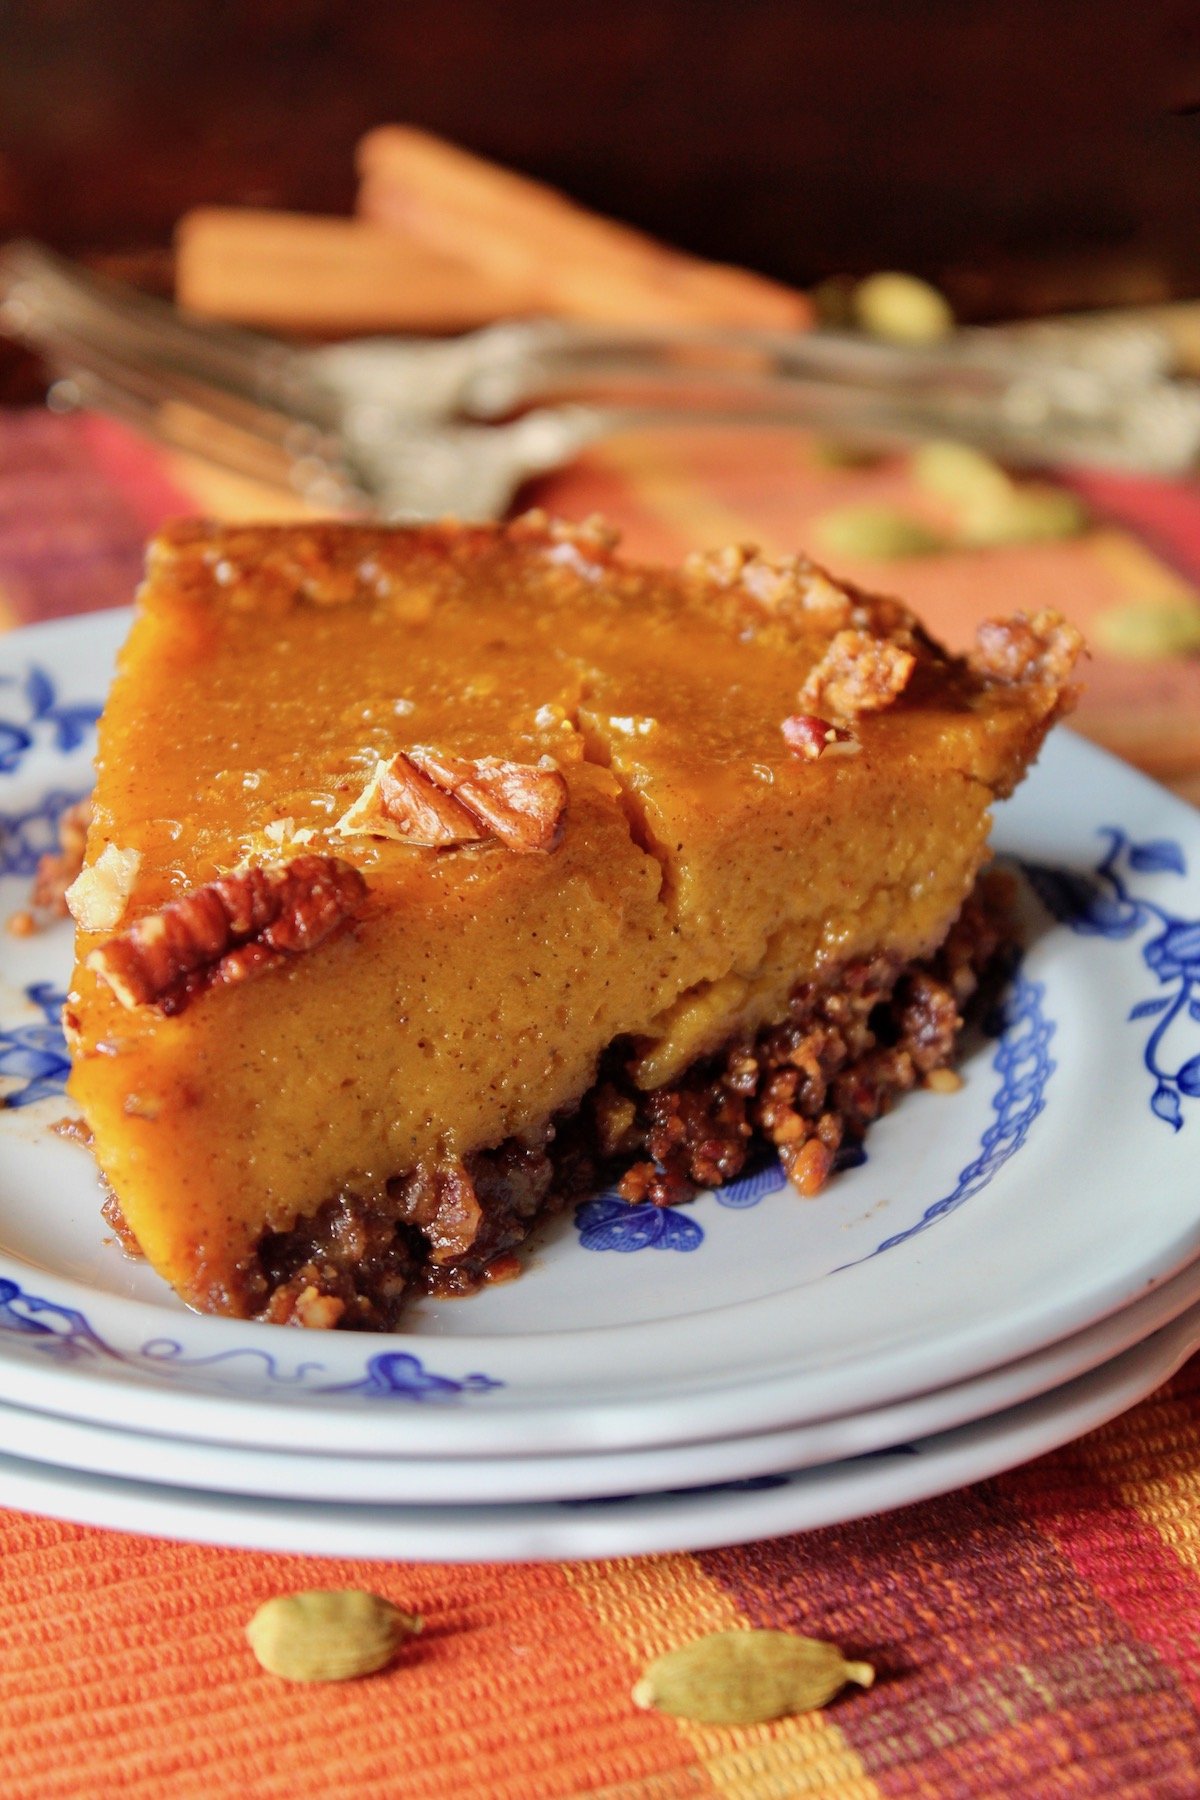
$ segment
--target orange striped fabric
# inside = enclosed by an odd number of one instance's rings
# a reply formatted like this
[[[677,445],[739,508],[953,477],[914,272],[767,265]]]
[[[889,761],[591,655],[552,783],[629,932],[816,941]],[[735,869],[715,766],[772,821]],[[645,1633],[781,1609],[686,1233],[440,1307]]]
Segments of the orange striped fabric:
[[[1080,1443],[1010,1475],[925,1505],[819,1532],[704,1553],[565,1565],[429,1565],[353,1562],[212,1550],[0,1513],[0,1738],[4,1794],[12,1800],[321,1800],[344,1793],[358,1800],[682,1800],[683,1796],[848,1800],[1193,1800],[1200,1791],[1200,1365],[1192,1364],[1159,1395]],[[296,506],[154,453],[109,424],[16,414],[0,421],[0,625],[123,602],[136,580],[142,537],[167,512],[198,508],[239,516],[295,513]],[[571,516],[601,510],[623,527],[631,553],[673,559],[697,545],[752,540],[776,550],[803,543],[821,512],[863,499],[928,509],[900,463],[856,471],[821,469],[797,436],[627,440],[547,483],[535,498]],[[903,591],[953,643],[987,613],[1053,601],[1086,625],[1105,606],[1176,592],[1200,575],[1200,494],[1147,483],[1088,482],[1097,528],[1076,542],[851,567],[850,575]],[[706,1630],[746,1624],[781,1626],[830,1637],[878,1665],[879,1681],[811,1716],[747,1730],[701,1728],[637,1711],[629,1691],[648,1656]],[[388,1673],[339,1687],[287,1687],[257,1669],[242,1635],[249,1613],[269,1594],[322,1585],[366,1585],[425,1615],[428,1627]],[[1200,792],[1200,660],[1146,665],[1094,658],[1082,729],[1192,793]]]

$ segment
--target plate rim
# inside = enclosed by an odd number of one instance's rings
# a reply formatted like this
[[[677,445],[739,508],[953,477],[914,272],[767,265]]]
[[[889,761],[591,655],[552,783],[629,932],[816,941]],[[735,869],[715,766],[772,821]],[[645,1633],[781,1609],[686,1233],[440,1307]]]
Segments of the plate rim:
[[[917,1503],[993,1477],[1075,1440],[1123,1413],[1168,1380],[1195,1346],[1200,1315],[1197,1307],[1115,1358],[1037,1398],[904,1447],[902,1454],[859,1457],[802,1471],[783,1485],[719,1484],[715,1489],[634,1497],[630,1502],[463,1508],[386,1506],[345,1509],[327,1503],[262,1500],[81,1475],[0,1455],[0,1505],[126,1533],[259,1551],[394,1561],[399,1543],[406,1560],[424,1562],[555,1561],[695,1551],[832,1526]]]
[[[82,1473],[128,1477],[145,1484],[341,1505],[376,1504],[457,1506],[578,1500],[768,1476],[881,1452],[902,1443],[927,1438],[1023,1404],[1089,1373],[1188,1315],[1200,1342],[1200,1262],[1199,1258],[1174,1278],[1119,1312],[1024,1358],[930,1392],[836,1419],[803,1423],[760,1434],[617,1452],[598,1451],[469,1460],[378,1456],[331,1456],[319,1446],[297,1452],[219,1445],[61,1419],[0,1401],[0,1439],[9,1455]],[[155,1455],[175,1469],[182,1451],[185,1472],[154,1472]],[[334,1474],[357,1493],[335,1492]]]

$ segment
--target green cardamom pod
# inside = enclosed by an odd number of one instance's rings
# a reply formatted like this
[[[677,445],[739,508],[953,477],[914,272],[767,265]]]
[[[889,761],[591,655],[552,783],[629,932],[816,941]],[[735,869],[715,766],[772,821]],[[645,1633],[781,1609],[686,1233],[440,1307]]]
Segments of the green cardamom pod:
[[[1200,653],[1200,603],[1184,595],[1152,601],[1135,601],[1109,608],[1097,615],[1091,624],[1091,634],[1098,647],[1116,657],[1132,660],[1155,660]]]
[[[363,1589],[312,1590],[274,1597],[261,1605],[245,1629],[250,1646],[262,1667],[283,1679],[300,1682],[327,1682],[351,1679],[377,1671],[390,1662],[404,1639],[422,1630],[422,1619]]]
[[[936,342],[950,335],[955,327],[954,313],[945,297],[929,283],[906,273],[885,271],[868,276],[855,287],[852,297],[852,311],[859,328],[873,336],[900,343],[919,344]]]
[[[1052,541],[1076,536],[1088,526],[1088,515],[1082,503],[1072,494],[1062,489],[1032,483],[1013,488],[1008,495],[978,496],[964,507],[960,536],[964,544],[978,548]]]
[[[655,1659],[633,1689],[634,1704],[700,1723],[716,1725],[752,1725],[826,1706],[848,1681],[868,1688],[875,1679],[872,1665],[845,1659],[836,1645],[778,1630],[750,1629],[711,1633]]]
[[[911,473],[918,486],[942,499],[964,506],[1008,503],[1016,490],[1013,481],[1003,468],[986,454],[970,445],[952,440],[932,440],[920,446],[911,457]]]
[[[945,547],[943,538],[923,521],[898,509],[883,506],[857,505],[834,510],[817,517],[811,525],[819,548],[832,555],[884,560],[935,553]]]

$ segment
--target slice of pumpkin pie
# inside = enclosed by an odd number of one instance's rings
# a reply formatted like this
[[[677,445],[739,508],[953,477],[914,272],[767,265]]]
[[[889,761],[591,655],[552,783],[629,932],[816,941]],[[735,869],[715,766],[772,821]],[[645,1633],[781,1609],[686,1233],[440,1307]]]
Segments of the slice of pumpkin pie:
[[[1051,614],[985,625],[971,659],[947,656],[901,605],[844,587],[803,558],[772,562],[742,549],[690,560],[678,573],[622,564],[605,532],[529,516],[506,527],[170,527],[153,544],[139,608],[100,728],[97,787],[85,869],[69,897],[80,930],[67,1018],[77,1099],[111,1195],[107,1214],[191,1306],[311,1325],[393,1326],[410,1291],[463,1291],[513,1267],[511,1252],[537,1218],[604,1172],[631,1201],[668,1203],[730,1178],[775,1144],[800,1191],[812,1193],[890,1099],[951,1059],[963,1002],[998,937],[993,916],[971,891],[987,854],[988,804],[1017,783],[1068,697],[1078,634]]]

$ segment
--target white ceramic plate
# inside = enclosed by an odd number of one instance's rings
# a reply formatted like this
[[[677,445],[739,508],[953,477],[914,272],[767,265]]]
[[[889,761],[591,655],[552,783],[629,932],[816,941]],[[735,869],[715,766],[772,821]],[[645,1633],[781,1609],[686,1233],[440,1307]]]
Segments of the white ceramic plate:
[[[0,1505],[93,1525],[221,1545],[274,1551],[391,1560],[479,1561],[597,1558],[705,1548],[819,1528],[929,1498],[1002,1472],[1072,1440],[1124,1411],[1174,1373],[1200,1340],[1200,1314],[1195,1308],[1138,1346],[1061,1388],[977,1423],[855,1460],[705,1488],[546,1504],[454,1507],[344,1506],[220,1495],[95,1476],[0,1456]]]
[[[298,1332],[189,1315],[147,1268],[128,1263],[106,1237],[89,1159],[45,1128],[64,1109],[54,1005],[70,966],[68,933],[0,940],[0,1074],[12,1091],[0,1124],[0,1401],[166,1435],[296,1450],[471,1458],[634,1448],[750,1434],[877,1407],[1003,1365],[1110,1315],[1181,1268],[1200,1251],[1194,1147],[1200,1136],[1200,820],[1191,809],[1095,749],[1060,732],[1030,782],[999,812],[997,843],[1027,866],[1051,908],[1030,900],[1025,965],[1011,993],[1006,1033],[970,1056],[959,1095],[914,1094],[872,1132],[866,1166],[846,1173],[814,1204],[751,1181],[668,1213],[595,1201],[541,1242],[523,1279],[465,1302],[417,1305],[407,1332],[392,1338]],[[0,909],[20,905],[30,868],[64,800],[88,786],[89,721],[100,701],[125,618],[102,615],[12,634],[0,642]]]
[[[1188,1312],[1200,1336],[1200,1260],[1131,1306],[1076,1335],[999,1369],[883,1408],[763,1434],[641,1450],[503,1458],[406,1458],[275,1452],[134,1433],[0,1404],[0,1444],[9,1455],[93,1473],[226,1494],[339,1503],[461,1506],[539,1502],[630,1494],[763,1477],[871,1454],[1001,1412],[1100,1366]]]

